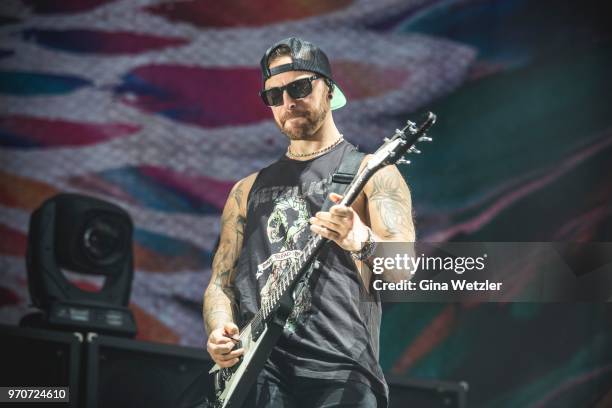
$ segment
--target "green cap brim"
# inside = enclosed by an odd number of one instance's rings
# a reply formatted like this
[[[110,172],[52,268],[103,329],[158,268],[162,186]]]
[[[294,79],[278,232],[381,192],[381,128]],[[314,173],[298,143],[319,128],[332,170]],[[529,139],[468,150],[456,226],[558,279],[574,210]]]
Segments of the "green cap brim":
[[[330,106],[331,110],[339,109],[340,108],[347,104],[347,100],[344,94],[340,88],[337,84],[335,84],[333,93],[333,97],[331,101]]]

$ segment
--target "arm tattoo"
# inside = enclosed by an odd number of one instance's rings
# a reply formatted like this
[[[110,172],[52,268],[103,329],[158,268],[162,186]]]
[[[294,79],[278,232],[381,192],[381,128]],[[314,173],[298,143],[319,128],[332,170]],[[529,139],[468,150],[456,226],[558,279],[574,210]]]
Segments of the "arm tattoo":
[[[409,191],[405,183],[395,175],[384,171],[375,174],[372,180],[372,192],[369,198],[370,202],[374,205],[379,215],[384,226],[383,239],[391,239],[399,237],[408,233],[413,234],[413,226]]]
[[[246,218],[241,214],[240,210],[242,203],[243,190],[242,181],[235,186],[230,194],[221,219],[221,232],[219,246],[214,256],[211,280],[205,292],[203,314],[206,329],[208,333],[227,322],[234,321],[233,314],[233,309],[235,305],[235,300],[233,283],[243,240],[243,233],[246,222]]]

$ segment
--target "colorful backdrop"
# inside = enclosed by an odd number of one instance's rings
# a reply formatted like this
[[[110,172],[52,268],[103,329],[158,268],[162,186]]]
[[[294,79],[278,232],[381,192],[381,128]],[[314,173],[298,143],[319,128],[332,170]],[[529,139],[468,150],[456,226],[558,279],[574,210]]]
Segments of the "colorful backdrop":
[[[137,319],[140,339],[200,347],[206,341],[201,320],[201,296],[210,276],[211,254],[218,234],[220,210],[233,182],[277,159],[287,147],[257,95],[260,86],[259,59],[269,44],[294,34],[319,44],[330,56],[335,76],[350,100],[347,107],[333,113],[345,137],[368,152],[406,120],[429,108],[440,118],[431,134],[437,141],[403,171],[412,189],[419,241],[609,241],[612,237],[612,115],[611,102],[612,43],[605,9],[596,1],[574,2],[510,0],[377,0],[252,1],[74,0],[3,0],[0,6],[0,322],[14,324],[30,310],[24,259],[29,214],[47,198],[62,191],[89,194],[115,203],[128,210],[135,222],[135,277],[130,306]],[[386,371],[405,376],[468,382],[470,407],[612,407],[612,307],[608,304],[424,304],[386,304],[381,337],[381,363]],[[97,283],[85,277],[77,283],[86,289]]]

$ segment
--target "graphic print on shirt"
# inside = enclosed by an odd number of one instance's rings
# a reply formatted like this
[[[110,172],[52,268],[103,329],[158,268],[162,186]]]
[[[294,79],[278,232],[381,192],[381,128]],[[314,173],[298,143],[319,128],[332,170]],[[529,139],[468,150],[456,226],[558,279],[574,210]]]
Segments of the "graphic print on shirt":
[[[302,254],[301,248],[305,243],[309,235],[309,213],[306,201],[299,195],[282,194],[274,202],[274,208],[267,222],[267,235],[272,253],[265,261],[258,265],[256,277],[261,278],[269,269],[269,274],[266,282],[261,291],[261,303],[270,296],[270,292],[276,285],[283,273],[298,270],[299,259]],[[285,325],[285,330],[295,332],[297,320],[305,310],[310,309],[311,299],[310,287],[305,287],[296,298],[294,293],[294,307]]]

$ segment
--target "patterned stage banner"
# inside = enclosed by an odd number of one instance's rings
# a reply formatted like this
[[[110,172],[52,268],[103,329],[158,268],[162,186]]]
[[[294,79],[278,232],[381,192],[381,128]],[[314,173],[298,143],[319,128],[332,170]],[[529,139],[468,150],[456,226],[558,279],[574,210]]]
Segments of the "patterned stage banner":
[[[612,241],[612,121],[609,108],[612,37],[600,1],[573,2],[512,0],[314,0],[310,1],[100,0],[1,0],[0,7],[0,323],[16,324],[31,310],[24,259],[30,213],[50,197],[61,192],[81,193],[106,200],[125,208],[134,220],[135,277],[129,306],[136,316],[139,339],[199,347],[206,341],[201,314],[203,292],[210,278],[211,257],[218,236],[220,212],[233,183],[278,159],[288,147],[258,95],[261,85],[260,58],[269,46],[284,37],[300,36],[319,45],[329,55],[335,78],[349,99],[348,106],[334,112],[334,119],[345,138],[369,153],[409,119],[416,120],[425,109],[437,113],[438,122],[429,134],[436,140],[401,170],[411,188],[418,242],[567,242]],[[548,407],[605,406],[612,398],[612,309],[610,303],[544,304],[465,301],[450,303],[385,303],[380,341],[382,369],[399,375],[469,382],[470,407]],[[517,294],[529,289],[529,265],[519,264],[515,281]],[[95,290],[100,280],[72,276],[82,289]]]

